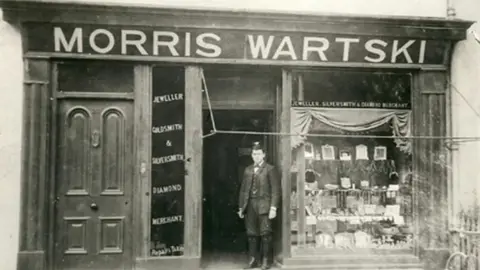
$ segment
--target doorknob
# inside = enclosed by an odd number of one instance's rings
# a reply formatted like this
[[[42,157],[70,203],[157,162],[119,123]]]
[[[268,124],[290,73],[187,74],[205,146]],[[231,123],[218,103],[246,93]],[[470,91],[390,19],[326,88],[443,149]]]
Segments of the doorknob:
[[[92,204],[91,202],[90,208],[95,211],[98,210],[98,205],[97,204],[93,202]]]
[[[93,147],[96,148],[99,146],[100,142],[100,135],[99,131],[95,130],[92,134],[92,142],[91,142]]]

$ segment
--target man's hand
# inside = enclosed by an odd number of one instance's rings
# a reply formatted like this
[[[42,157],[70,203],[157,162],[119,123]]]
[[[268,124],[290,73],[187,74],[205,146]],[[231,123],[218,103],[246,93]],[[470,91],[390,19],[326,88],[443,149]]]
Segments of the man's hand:
[[[244,218],[244,215],[242,209],[239,209],[238,213],[237,211],[238,216],[242,219]]]
[[[276,209],[275,207],[271,207],[269,213],[269,219],[274,219],[276,216]]]

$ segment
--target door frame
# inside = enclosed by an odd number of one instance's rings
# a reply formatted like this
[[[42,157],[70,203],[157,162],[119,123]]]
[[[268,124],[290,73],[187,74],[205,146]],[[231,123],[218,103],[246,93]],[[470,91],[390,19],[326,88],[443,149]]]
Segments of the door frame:
[[[47,240],[46,269],[60,270],[55,263],[55,259],[56,229],[57,219],[59,214],[57,210],[57,201],[58,187],[57,166],[56,161],[58,160],[57,145],[59,141],[58,137],[59,127],[58,116],[58,111],[61,99],[109,99],[129,101],[132,102],[133,110],[133,131],[132,150],[133,160],[136,156],[137,146],[136,136],[137,132],[137,106],[134,96],[137,90],[135,85],[133,93],[95,93],[91,92],[81,93],[77,92],[67,93],[60,93],[58,86],[58,64],[63,62],[60,60],[50,60],[50,68],[49,72],[50,82],[50,107],[45,109],[49,111],[48,120],[51,124],[49,130],[50,134],[49,149],[50,153],[48,160],[50,164],[49,169],[49,182],[47,188],[48,202],[48,206],[47,210],[48,214],[47,223]],[[130,242],[130,246],[124,246],[124,249],[130,249],[129,252],[132,256],[129,258],[131,267],[135,267],[135,261],[136,229],[134,217],[137,203],[135,200],[136,185],[135,181],[137,172],[137,164],[132,164],[131,186],[132,190],[129,200],[131,202],[131,212],[128,217],[132,232]],[[135,75],[132,69],[132,74],[135,79]],[[137,65],[132,65],[135,69]]]
[[[244,104],[233,107],[225,105],[220,102],[218,104],[212,103],[211,106],[212,111],[215,115],[215,111],[260,111],[268,113],[269,117],[269,126],[270,132],[279,132],[281,127],[280,110],[281,94],[282,88],[281,84],[277,82],[278,85],[272,84],[274,88],[269,90],[274,91],[276,97],[273,106],[268,105],[260,106],[253,104]],[[280,176],[282,172],[281,166],[282,167],[279,151],[281,144],[280,136],[272,135],[273,138],[267,140],[267,147],[271,149],[271,155],[268,159],[276,168]],[[274,255],[273,260],[278,261],[282,259],[282,250],[283,228],[282,215],[280,210],[274,226],[277,231],[275,234],[274,245]],[[203,104],[201,112],[202,119],[201,123],[203,127],[204,122],[203,113],[209,112],[209,108]],[[202,160],[202,176],[201,183],[203,186],[203,153],[204,149],[202,145],[202,150],[201,154]],[[203,227],[200,227],[200,236],[203,242]],[[203,222],[203,204],[200,205],[202,215],[201,219]],[[203,244],[200,242],[201,253],[203,255]],[[206,139],[213,139],[215,135],[214,135]],[[203,198],[203,189],[200,194]],[[210,131],[204,131],[208,133]]]
[[[279,121],[275,117],[275,110],[272,108],[259,108],[255,106],[239,106],[233,109],[229,108],[227,109],[223,107],[219,108],[218,107],[212,108],[213,113],[215,119],[215,112],[222,113],[229,113],[236,112],[240,113],[245,112],[256,111],[263,114],[267,116],[266,118],[267,122],[265,127],[269,129],[265,132],[276,132],[277,122]],[[271,137],[266,139],[267,154],[267,159],[266,159],[269,163],[274,164],[278,171],[277,157],[276,150],[277,152],[276,137],[271,135]],[[204,184],[204,177],[203,173],[205,164],[203,159],[205,152],[205,142],[202,148],[202,187]],[[205,122],[204,113],[211,113],[207,108],[202,108],[202,123],[205,128]],[[204,223],[203,222],[205,218],[202,213],[202,225],[201,236],[203,241],[204,234],[205,231],[203,227]],[[230,136],[242,136],[243,134],[234,135],[224,134],[219,134],[217,135]],[[280,236],[281,228],[276,228],[277,230],[276,234]],[[206,139],[209,140],[215,140],[215,135]],[[204,255],[203,242],[202,243],[201,247],[202,249],[202,256]],[[202,190],[202,199],[204,195],[204,190]],[[202,267],[205,261],[204,261],[202,257]],[[203,211],[204,204],[201,204]],[[276,222],[280,222],[279,218]]]

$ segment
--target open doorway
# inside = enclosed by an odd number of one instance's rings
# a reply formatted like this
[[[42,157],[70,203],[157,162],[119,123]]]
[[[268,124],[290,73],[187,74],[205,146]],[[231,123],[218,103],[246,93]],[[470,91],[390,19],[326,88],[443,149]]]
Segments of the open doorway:
[[[237,216],[238,202],[238,195],[245,167],[251,164],[250,148],[254,141],[259,141],[267,146],[267,162],[273,162],[273,150],[271,136],[259,135],[217,134],[204,140],[203,149],[203,221],[202,250],[203,268],[210,269],[225,269],[242,267],[247,261],[247,240],[245,232],[244,221]],[[222,130],[245,131],[265,132],[272,131],[273,119],[273,111],[263,110],[215,110],[213,114],[217,129]],[[211,118],[208,111],[204,111],[204,129],[207,134],[212,128]]]

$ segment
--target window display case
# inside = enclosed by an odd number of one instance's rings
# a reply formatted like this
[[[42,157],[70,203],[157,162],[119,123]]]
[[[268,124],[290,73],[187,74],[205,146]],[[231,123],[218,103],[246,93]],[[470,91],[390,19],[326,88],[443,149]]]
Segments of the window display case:
[[[299,135],[292,138],[292,189],[290,202],[292,251],[301,253],[304,249],[322,250],[327,249],[356,249],[360,248],[379,249],[412,249],[413,230],[412,225],[412,188],[409,179],[411,164],[411,149],[410,142],[402,137],[408,137],[410,133],[411,111],[407,109],[363,107],[362,102],[351,102],[346,105],[358,104],[358,107],[341,107],[347,102],[338,102],[339,107],[292,107],[292,133]],[[298,92],[304,92],[300,97],[308,97],[306,90],[298,89]],[[305,88],[308,83],[303,82],[298,84]],[[304,76],[299,76],[299,80],[303,80]],[[396,80],[391,78],[393,86]]]
[[[336,248],[346,245],[337,243],[334,236],[341,234],[353,237],[355,241],[351,242],[350,248],[409,248],[411,243],[411,194],[408,184],[369,187],[352,185],[348,188],[341,187],[340,185],[328,184],[320,188],[315,180],[314,185],[306,182],[303,196],[294,190],[291,197],[292,231],[292,239],[298,232],[299,205],[298,200],[304,200],[306,243],[307,247]],[[326,239],[333,242],[327,244]]]

